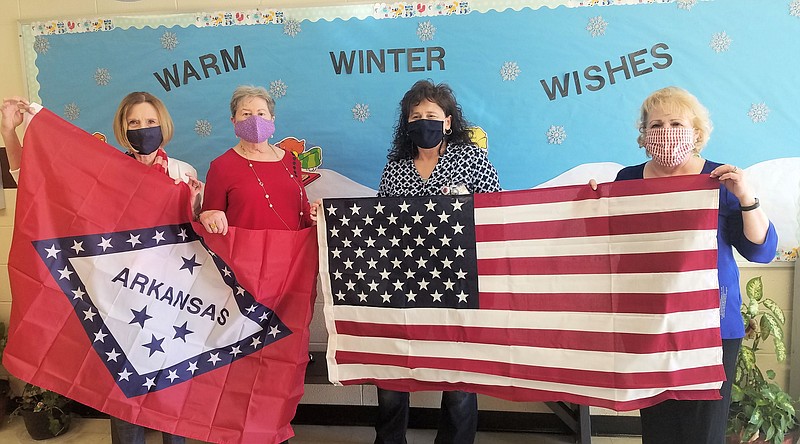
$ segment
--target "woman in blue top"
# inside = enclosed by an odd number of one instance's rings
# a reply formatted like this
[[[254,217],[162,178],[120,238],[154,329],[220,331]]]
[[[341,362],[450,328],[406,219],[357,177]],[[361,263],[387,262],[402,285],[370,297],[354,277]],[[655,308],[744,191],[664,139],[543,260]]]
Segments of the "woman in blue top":
[[[747,182],[744,173],[735,166],[708,161],[699,156],[708,139],[713,128],[707,110],[693,95],[678,87],[669,87],[653,92],[643,103],[638,124],[639,132],[638,145],[644,148],[651,159],[643,164],[622,168],[615,180],[626,180],[697,174],[707,174],[720,181],[718,240],[718,275],[720,294],[720,324],[726,380],[721,389],[722,399],[709,401],[669,400],[641,410],[643,443],[724,443],[732,383],[735,375],[736,358],[745,331],[740,309],[742,303],[739,282],[739,271],[733,256],[733,247],[750,262],[769,263],[774,257],[777,245],[777,234]]]

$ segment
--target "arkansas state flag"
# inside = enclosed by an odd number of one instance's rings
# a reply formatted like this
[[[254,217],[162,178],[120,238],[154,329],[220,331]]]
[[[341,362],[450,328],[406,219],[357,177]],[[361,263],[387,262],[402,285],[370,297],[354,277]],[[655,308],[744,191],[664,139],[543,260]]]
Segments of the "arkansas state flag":
[[[459,196],[397,198],[324,199],[324,219],[319,222],[320,272],[328,333],[328,371],[333,383],[350,384],[372,383],[391,390],[465,390],[518,401],[563,401],[629,411],[670,399],[717,399],[724,374],[721,359],[717,257],[718,181],[698,176],[618,182],[600,185],[594,192],[587,185]]]
[[[10,336],[3,363],[13,375],[127,421],[179,435],[212,442],[280,442],[294,435],[289,424],[302,395],[317,264],[317,249],[314,230],[296,232],[231,229],[227,236],[209,235],[191,219],[189,189],[152,168],[146,167],[44,109],[35,114],[26,131],[13,239],[9,261],[12,295]]]

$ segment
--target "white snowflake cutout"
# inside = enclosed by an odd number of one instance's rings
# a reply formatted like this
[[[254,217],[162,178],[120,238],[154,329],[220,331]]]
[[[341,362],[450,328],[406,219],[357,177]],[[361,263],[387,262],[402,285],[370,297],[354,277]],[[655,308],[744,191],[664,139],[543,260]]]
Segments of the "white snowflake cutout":
[[[287,86],[282,80],[278,79],[270,83],[269,90],[270,95],[275,99],[278,99],[286,95],[287,91]]]
[[[563,126],[551,125],[546,134],[547,138],[549,144],[556,144],[560,145],[566,140],[567,135]]]
[[[501,78],[505,81],[515,81],[521,72],[521,71],[517,63],[513,61],[504,62],[501,68],[500,72]]]
[[[369,109],[369,104],[362,104],[358,103],[351,110],[353,114],[353,119],[361,122],[365,122],[369,118],[370,114]]]
[[[586,30],[590,33],[592,37],[596,37],[604,35],[607,27],[608,23],[603,20],[602,16],[591,17],[586,28]]]
[[[436,28],[432,25],[430,21],[426,21],[418,24],[417,33],[418,37],[420,41],[429,41],[433,39],[436,31]]]
[[[793,0],[789,5],[789,13],[791,16],[798,17],[800,18],[800,0]]]
[[[74,101],[64,106],[64,117],[71,121],[74,121],[79,118],[80,114],[80,108]]]
[[[683,9],[688,11],[692,9],[697,3],[697,0],[678,0],[677,3],[678,8]]]
[[[752,121],[753,123],[764,122],[766,121],[770,110],[764,102],[756,104],[751,104],[751,108],[748,112],[748,116]]]
[[[94,80],[98,86],[104,86],[108,85],[111,80],[111,76],[109,70],[106,68],[97,68],[94,75]]]
[[[209,120],[201,119],[196,121],[195,125],[194,130],[200,137],[207,137],[211,135],[212,131],[212,126]]]
[[[162,48],[170,51],[174,50],[177,46],[179,42],[176,34],[172,32],[166,31],[162,35],[160,39],[161,44]]]
[[[33,47],[36,52],[40,54],[46,54],[50,48],[49,41],[46,37],[40,35],[36,35],[34,42]]]
[[[301,32],[301,29],[299,21],[290,18],[285,21],[284,26],[283,33],[294,38],[298,34]]]
[[[715,52],[719,53],[724,52],[729,50],[732,40],[724,31],[722,32],[713,34],[712,38],[710,42],[710,46]]]

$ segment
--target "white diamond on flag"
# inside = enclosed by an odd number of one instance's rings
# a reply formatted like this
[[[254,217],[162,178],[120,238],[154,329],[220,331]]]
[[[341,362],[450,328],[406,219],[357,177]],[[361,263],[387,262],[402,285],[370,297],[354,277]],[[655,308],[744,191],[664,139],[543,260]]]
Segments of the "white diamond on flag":
[[[163,389],[237,360],[292,333],[273,311],[260,303],[239,282],[229,266],[205,246],[189,224],[34,241],[34,246],[71,303],[94,347],[112,375],[126,374],[125,378],[114,377],[122,391],[129,397]],[[136,243],[127,242],[130,238],[142,239]],[[60,254],[52,255],[53,248],[60,249]],[[153,236],[158,230],[163,236]]]

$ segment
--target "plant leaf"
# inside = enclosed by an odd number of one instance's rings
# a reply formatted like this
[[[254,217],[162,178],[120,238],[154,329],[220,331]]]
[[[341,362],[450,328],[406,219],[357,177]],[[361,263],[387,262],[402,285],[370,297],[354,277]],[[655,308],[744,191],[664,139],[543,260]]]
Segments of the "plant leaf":
[[[769,298],[765,298],[762,302],[765,307],[771,312],[780,323],[781,325],[785,325],[785,316],[783,311],[777,303],[773,300]]]
[[[767,330],[777,339],[783,341],[784,335],[782,325],[776,317],[772,313],[768,312],[764,312],[761,317],[762,339],[766,339],[768,336],[768,334],[765,335],[764,331]]]
[[[785,362],[787,358],[787,353],[786,346],[782,340],[780,340],[776,337],[774,340],[774,345],[776,357],[779,362]]]
[[[760,275],[749,280],[746,285],[746,293],[749,299],[754,299],[757,301],[761,300],[763,296],[763,285]]]

